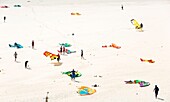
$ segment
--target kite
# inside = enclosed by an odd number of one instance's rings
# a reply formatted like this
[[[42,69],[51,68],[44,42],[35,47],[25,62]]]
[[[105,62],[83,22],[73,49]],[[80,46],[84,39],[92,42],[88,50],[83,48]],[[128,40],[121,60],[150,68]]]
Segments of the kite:
[[[66,47],[71,47],[71,44],[67,43],[59,43],[59,45]]]
[[[79,88],[78,89],[77,93],[81,95],[82,96],[91,95],[95,93],[96,91],[96,90],[86,86],[82,86]]]
[[[102,48],[106,48],[110,47],[114,48],[119,49],[122,47],[117,45],[113,43],[110,45],[106,45],[102,46]]]
[[[144,62],[155,63],[155,61],[151,59],[147,60],[149,59],[144,59],[140,58],[141,61]]]
[[[70,71],[66,71],[68,72],[62,72],[62,74],[65,74],[71,77],[72,76],[72,72]],[[81,77],[83,75],[79,72],[75,72],[75,77]]]
[[[58,55],[50,53],[51,52],[46,51],[43,53],[46,57],[50,57],[51,60],[57,59],[58,57]]]
[[[131,22],[135,27],[135,29],[140,29],[138,30],[142,31],[143,26],[142,22],[140,25],[135,19],[132,19]]]
[[[82,14],[75,12],[77,13],[72,12],[71,15],[78,15],[78,16]]]
[[[19,48],[17,49],[22,48],[24,47],[22,45],[15,42],[14,44],[9,44],[9,47],[13,48],[11,47],[15,48]]]
[[[141,88],[142,87],[145,87],[151,85],[149,84],[151,83],[140,80],[133,80],[135,81],[129,80],[131,81],[125,81],[126,84],[139,84]]]

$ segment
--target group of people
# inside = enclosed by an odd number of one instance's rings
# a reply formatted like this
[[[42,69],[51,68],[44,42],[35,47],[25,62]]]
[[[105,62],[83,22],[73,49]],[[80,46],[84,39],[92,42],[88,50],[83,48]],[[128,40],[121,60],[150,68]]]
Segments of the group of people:
[[[60,47],[60,52],[61,54],[65,54],[66,50],[67,49],[63,46]]]
[[[62,53],[65,54],[66,50],[66,49],[63,45],[62,47],[61,45],[60,50],[61,55]],[[15,63],[17,61],[17,57],[18,55],[16,51],[14,53]],[[59,52],[57,55],[57,61],[59,62],[61,59]],[[28,68],[28,61],[25,61],[25,68]],[[81,50],[81,59],[84,59],[83,54],[83,50]],[[32,40],[31,46],[32,44],[32,49],[34,49],[34,40]],[[74,72],[74,71],[73,70],[73,72]],[[74,75],[74,74],[73,73],[73,75]]]
[[[17,55],[18,55],[16,51],[14,53],[15,63],[17,60]],[[29,68],[28,63],[28,61],[25,61],[25,68]]]
[[[18,55],[16,51],[14,53],[15,62],[17,62],[17,57]],[[30,61],[25,61],[25,68],[29,68],[28,63]],[[32,49],[34,49],[34,40],[32,40],[31,46],[32,44]]]

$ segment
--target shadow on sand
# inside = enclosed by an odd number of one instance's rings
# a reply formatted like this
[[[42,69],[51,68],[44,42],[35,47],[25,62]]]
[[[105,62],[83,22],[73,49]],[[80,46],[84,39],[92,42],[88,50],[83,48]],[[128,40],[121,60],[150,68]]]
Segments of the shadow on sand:
[[[162,98],[156,98],[159,100],[164,101],[164,99]]]

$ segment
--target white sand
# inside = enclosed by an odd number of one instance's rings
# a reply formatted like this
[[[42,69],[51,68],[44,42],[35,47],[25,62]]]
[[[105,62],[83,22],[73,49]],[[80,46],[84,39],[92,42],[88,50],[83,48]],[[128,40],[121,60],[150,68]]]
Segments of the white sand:
[[[118,1],[120,0],[72,0],[63,0],[59,1],[55,0],[30,0],[30,2],[19,0],[1,0],[0,5],[7,5],[11,8],[0,8],[0,58],[0,102],[45,102],[46,93],[49,92],[49,98],[48,102],[160,102],[163,100],[155,100],[153,89],[156,84],[160,89],[158,97],[162,99],[166,102],[170,102],[170,78],[169,74],[170,60],[169,62],[170,54],[169,55],[170,47],[170,33],[169,29],[170,25],[170,2],[167,0],[144,1],[126,0]],[[60,66],[53,66],[50,59],[45,57],[43,54],[44,51],[49,51],[58,55],[59,43],[66,42],[72,44],[71,50],[75,50],[78,52],[65,56],[61,55],[61,62],[64,63]],[[100,87],[94,88],[98,91],[92,95],[86,96],[80,96],[76,93],[77,87],[83,85],[91,87],[91,86],[97,83]],[[74,68],[83,74],[82,77],[76,78],[79,83],[71,81],[69,77],[61,74],[61,72],[71,70]],[[151,85],[147,87],[139,87],[139,85],[128,85],[123,82],[126,80],[134,80],[137,79],[143,80],[151,83]],[[138,32],[130,22],[131,19],[136,19],[139,23],[143,23],[144,27],[144,32]],[[25,47],[22,49],[9,48],[8,44],[12,44],[16,41]],[[114,43],[122,47],[121,49],[109,48],[102,48],[101,45],[108,45]],[[155,60],[155,63],[140,62],[140,58],[151,59]],[[24,69],[24,63],[27,59],[32,70]],[[86,60],[81,60],[80,55],[80,50],[84,49],[84,56]],[[30,48],[32,39],[35,41],[35,50]],[[18,53],[17,64],[14,60],[14,55],[15,50]],[[81,16],[72,16],[70,12],[79,12]],[[21,4],[22,8],[16,8],[12,6],[16,4]],[[3,16],[7,16],[6,23],[3,22]],[[124,10],[121,10],[121,4],[124,4]],[[103,77],[93,77],[96,75],[100,75]],[[75,35],[71,36],[73,32]]]

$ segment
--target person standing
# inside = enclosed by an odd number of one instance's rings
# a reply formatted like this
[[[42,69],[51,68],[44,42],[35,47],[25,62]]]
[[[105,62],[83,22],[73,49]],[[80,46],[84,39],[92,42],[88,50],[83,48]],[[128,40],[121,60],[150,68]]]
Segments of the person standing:
[[[143,24],[141,22],[140,27],[141,28],[143,28]]]
[[[17,52],[14,53],[15,61],[17,60]]]
[[[61,58],[60,59],[60,54],[58,53],[57,57],[58,55],[57,60],[59,62]]]
[[[71,72],[71,80],[75,81],[76,73],[77,72],[73,69]]]
[[[123,5],[121,5],[121,9],[123,10]]]
[[[4,16],[4,24],[6,20],[6,16]]]
[[[155,87],[153,91],[155,92],[155,98],[157,99],[158,94],[159,90],[159,89],[156,84]]]
[[[49,92],[48,91],[45,99],[45,102],[48,102],[48,98],[49,100],[48,96]]]
[[[63,50],[62,49],[62,45],[60,48],[60,51],[61,55]]]
[[[32,40],[32,49],[34,49],[34,40]]]
[[[81,50],[81,59],[84,59],[83,54],[83,50]]]

